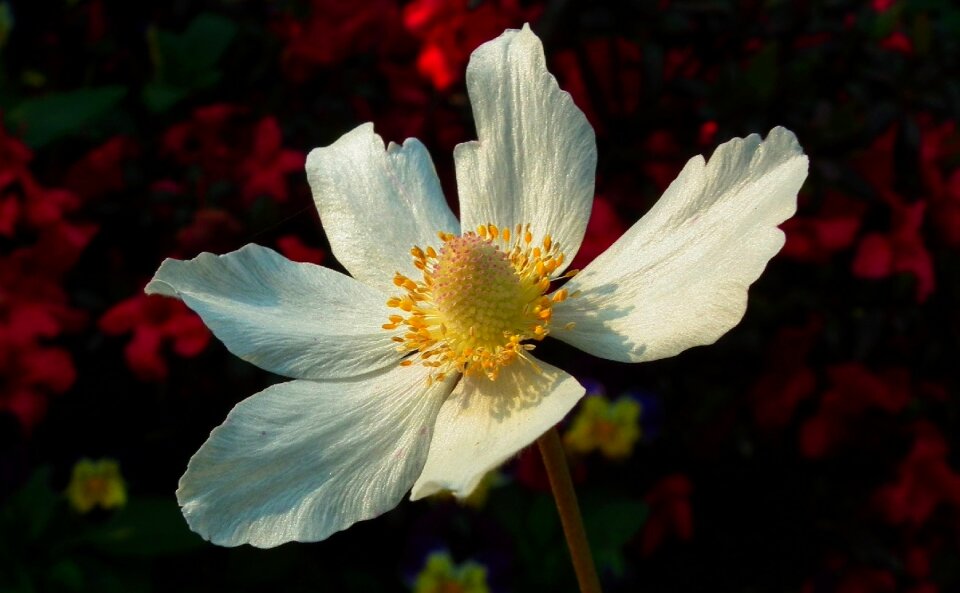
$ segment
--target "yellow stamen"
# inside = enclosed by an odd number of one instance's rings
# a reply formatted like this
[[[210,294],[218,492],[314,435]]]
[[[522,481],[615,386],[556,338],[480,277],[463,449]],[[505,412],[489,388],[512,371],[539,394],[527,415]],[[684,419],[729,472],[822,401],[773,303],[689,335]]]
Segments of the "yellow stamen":
[[[571,297],[564,288],[548,296],[552,282],[567,276],[555,276],[565,258],[550,235],[545,235],[539,245],[534,243],[530,225],[517,224],[514,230],[487,222],[459,237],[439,231],[440,248],[413,246],[410,251],[414,266],[424,275],[420,282],[396,272],[392,283],[404,293],[388,300],[387,305],[400,310],[405,314],[392,314],[383,328],[389,331],[405,328],[403,333],[391,337],[400,351],[413,353],[401,362],[402,367],[420,364],[432,369],[429,382],[442,380],[451,373],[481,374],[495,381],[502,368],[519,359],[536,367],[526,353],[536,346],[525,341],[539,341],[549,334],[554,306]]]

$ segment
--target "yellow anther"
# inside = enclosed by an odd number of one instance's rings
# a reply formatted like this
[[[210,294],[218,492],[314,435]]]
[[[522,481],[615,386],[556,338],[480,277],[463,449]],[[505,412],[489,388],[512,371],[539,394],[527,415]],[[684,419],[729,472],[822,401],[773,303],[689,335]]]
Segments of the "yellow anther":
[[[412,365],[414,361],[410,359],[406,359],[400,362],[400,366],[404,367],[408,367]]]
[[[564,301],[567,299],[568,293],[567,289],[560,289],[553,294],[552,299],[555,303],[559,303]]]
[[[428,381],[441,380],[452,372],[483,374],[491,380],[495,380],[503,367],[520,358],[529,363],[525,353],[535,347],[526,340],[539,341],[549,334],[553,304],[569,297],[564,290],[547,296],[553,273],[564,259],[549,236],[534,244],[530,225],[517,224],[514,231],[488,222],[459,237],[439,231],[440,248],[414,246],[410,250],[413,265],[422,272],[422,280],[414,280],[397,271],[392,282],[403,293],[388,300],[388,306],[401,309],[403,315],[390,315],[383,329],[407,328],[402,336],[391,336],[391,340],[398,343],[398,351],[412,354],[401,365],[419,364],[429,368]]]
[[[568,331],[573,330],[576,324],[575,322],[567,322],[569,323],[565,324],[563,328]]]

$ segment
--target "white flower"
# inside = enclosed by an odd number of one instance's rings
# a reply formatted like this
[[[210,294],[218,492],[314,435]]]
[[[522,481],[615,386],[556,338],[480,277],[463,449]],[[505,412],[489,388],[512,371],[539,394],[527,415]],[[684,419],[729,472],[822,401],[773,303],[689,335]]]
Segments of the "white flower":
[[[702,157],[692,158],[656,205],[609,249],[559,290],[549,291],[581,244],[591,207],[596,157],[594,134],[584,116],[547,70],[540,40],[525,26],[482,45],[471,57],[466,77],[480,140],[457,146],[455,156],[462,225],[447,206],[426,148],[414,138],[386,148],[368,123],[308,155],[307,174],[331,247],[352,278],[326,268],[291,262],[271,250],[253,244],[221,257],[205,253],[190,261],[165,260],[145,291],[179,298],[196,311],[231,352],[259,367],[295,379],[272,386],[238,404],[191,460],[176,493],[190,527],[216,544],[269,547],[288,541],[315,541],[393,508],[410,488],[415,500],[444,489],[466,497],[486,472],[504,461],[560,420],[584,394],[584,388],[568,374],[531,356],[532,345],[548,334],[599,357],[626,362],[654,361],[718,339],[744,316],[748,288],[785,241],[777,225],[792,215],[808,163],[792,133],[776,127],[763,142],[755,135],[722,144],[707,163]]]

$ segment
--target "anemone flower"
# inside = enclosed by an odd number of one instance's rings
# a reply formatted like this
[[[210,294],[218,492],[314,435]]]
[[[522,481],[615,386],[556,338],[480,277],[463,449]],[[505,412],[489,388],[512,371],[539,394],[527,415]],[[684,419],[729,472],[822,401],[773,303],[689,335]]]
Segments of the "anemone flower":
[[[221,256],[204,253],[189,261],[165,260],[145,291],[183,299],[235,356],[292,380],[271,386],[239,403],[191,459],[176,494],[189,527],[216,544],[270,547],[289,541],[315,541],[393,508],[410,489],[415,500],[445,489],[465,498],[488,471],[517,453],[562,419],[585,392],[574,377],[532,355],[535,344],[549,335],[606,360],[640,362],[672,356],[688,348],[713,342],[743,318],[748,288],[785,241],[777,225],[792,215],[808,163],[792,132],[776,127],[763,141],[755,135],[721,144],[709,161],[694,156],[654,207],[613,245],[579,273],[565,270],[583,240],[593,195],[596,152],[594,133],[584,116],[547,70],[541,41],[525,25],[483,45],[472,54],[466,77],[479,140],[459,145],[454,152],[461,216],[459,223],[446,202],[427,150],[415,138],[385,147],[369,123],[308,154],[307,175],[332,251],[351,276],[320,266],[294,262],[255,244]]]

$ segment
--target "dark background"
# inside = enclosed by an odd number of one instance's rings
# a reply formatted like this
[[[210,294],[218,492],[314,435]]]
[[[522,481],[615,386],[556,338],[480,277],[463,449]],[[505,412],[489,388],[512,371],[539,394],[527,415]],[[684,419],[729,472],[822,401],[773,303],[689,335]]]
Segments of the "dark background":
[[[781,125],[795,131],[812,164],[796,217],[784,225],[788,244],[752,289],[745,320],[716,344],[642,366],[598,361],[557,343],[543,344],[537,354],[614,398],[625,393],[641,402],[643,436],[629,459],[617,462],[596,453],[571,460],[606,591],[923,592],[958,590],[957,362],[960,283],[959,9],[946,0],[565,2],[382,0],[147,2],[38,0],[0,3],[0,400],[0,591],[407,591],[432,549],[484,564],[492,591],[575,591],[557,520],[533,454],[511,463],[480,509],[443,501],[412,502],[321,542],[266,550],[217,548],[190,534],[176,507],[173,491],[188,459],[235,403],[278,379],[230,356],[178,303],[143,298],[142,288],[164,257],[227,252],[252,241],[278,249],[291,258],[334,266],[301,168],[306,153],[368,120],[387,141],[418,136],[429,148],[453,205],[452,147],[475,136],[462,76],[469,54],[479,44],[528,21],[544,41],[549,67],[595,127],[598,145],[597,200],[578,266],[597,255],[647,210],[688,158],[726,140]],[[83,457],[118,459],[130,496],[123,509],[76,513],[63,496],[74,463]]]

